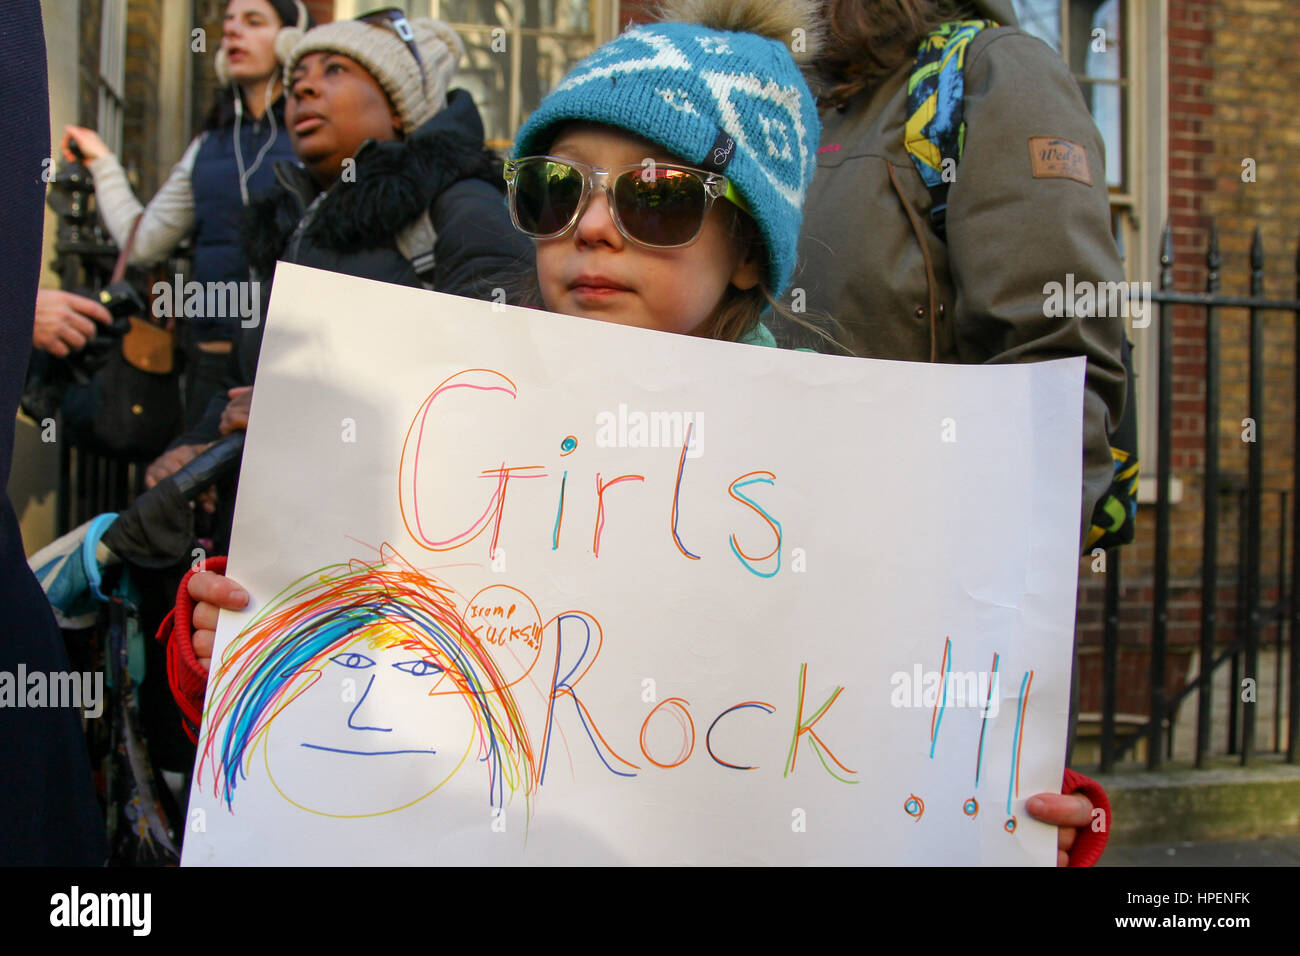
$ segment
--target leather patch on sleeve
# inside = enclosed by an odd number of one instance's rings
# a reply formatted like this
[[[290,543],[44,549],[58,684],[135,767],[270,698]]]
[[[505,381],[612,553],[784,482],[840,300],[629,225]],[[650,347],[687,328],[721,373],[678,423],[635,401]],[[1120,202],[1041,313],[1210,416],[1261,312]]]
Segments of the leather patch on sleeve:
[[[1093,185],[1085,146],[1068,140],[1045,136],[1029,137],[1029,148],[1033,178],[1058,178],[1071,179],[1088,186]]]

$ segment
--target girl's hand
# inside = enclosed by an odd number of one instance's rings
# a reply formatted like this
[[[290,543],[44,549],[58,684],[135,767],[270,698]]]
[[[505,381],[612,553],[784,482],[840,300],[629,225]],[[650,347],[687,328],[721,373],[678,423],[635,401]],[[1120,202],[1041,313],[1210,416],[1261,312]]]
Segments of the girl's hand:
[[[1026,803],[1026,811],[1035,819],[1058,826],[1058,867],[1064,867],[1069,865],[1069,851],[1075,844],[1078,828],[1091,826],[1093,819],[1093,804],[1082,792],[1065,795],[1057,793],[1042,793],[1030,797]]]
[[[249,603],[249,595],[242,587],[222,574],[216,572],[205,571],[192,575],[186,587],[190,598],[197,602],[192,615],[192,643],[196,658],[205,671],[209,671],[215,636],[215,629],[220,609],[241,610]]]
[[[77,160],[67,145],[70,140],[76,142],[82,153],[84,162],[88,164],[112,152],[95,130],[82,127],[68,125],[65,129],[65,134],[60,144],[62,154],[67,161],[72,162]]]

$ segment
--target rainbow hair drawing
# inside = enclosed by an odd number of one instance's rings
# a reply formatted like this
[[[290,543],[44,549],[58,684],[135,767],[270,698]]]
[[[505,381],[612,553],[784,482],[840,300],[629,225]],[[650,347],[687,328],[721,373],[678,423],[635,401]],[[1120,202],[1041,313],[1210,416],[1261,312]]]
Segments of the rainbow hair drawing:
[[[235,790],[276,717],[321,677],[321,669],[345,646],[367,639],[373,648],[402,648],[439,667],[472,713],[480,763],[487,764],[490,806],[500,808],[519,791],[528,802],[537,787],[532,743],[507,680],[461,616],[449,587],[415,568],[386,546],[375,565],[360,561],[326,566],[287,585],[226,649],[213,676],[215,691],[206,708],[208,733],[199,759],[198,782],[201,787],[205,768],[212,774],[213,793],[232,810]]]

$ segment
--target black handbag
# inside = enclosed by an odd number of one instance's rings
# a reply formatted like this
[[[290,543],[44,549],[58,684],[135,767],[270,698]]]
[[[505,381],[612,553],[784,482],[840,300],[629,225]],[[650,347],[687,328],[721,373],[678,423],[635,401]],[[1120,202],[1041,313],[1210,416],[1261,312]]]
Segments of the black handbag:
[[[132,289],[122,281],[138,225],[138,218],[113,270],[109,286],[100,294],[101,302],[135,301],[137,313],[128,317],[128,329],[109,351],[105,362],[86,380],[69,385],[62,401],[63,420],[75,437],[105,455],[138,460],[151,459],[162,453],[181,429],[183,417],[174,330],[168,322],[155,322]]]

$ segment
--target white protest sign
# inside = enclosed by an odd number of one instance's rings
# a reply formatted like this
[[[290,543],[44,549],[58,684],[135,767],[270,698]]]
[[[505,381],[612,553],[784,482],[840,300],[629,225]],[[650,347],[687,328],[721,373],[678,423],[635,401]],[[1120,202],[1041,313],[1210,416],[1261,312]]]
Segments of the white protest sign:
[[[269,312],[241,477],[228,574],[251,592],[249,611],[221,614],[184,849],[184,863],[746,863],[1055,864],[1056,831],[1025,814],[1028,796],[1061,787],[1073,634],[1081,457],[1083,359],[1006,367],[959,367],[849,359],[703,340],[482,303],[281,264]]]

